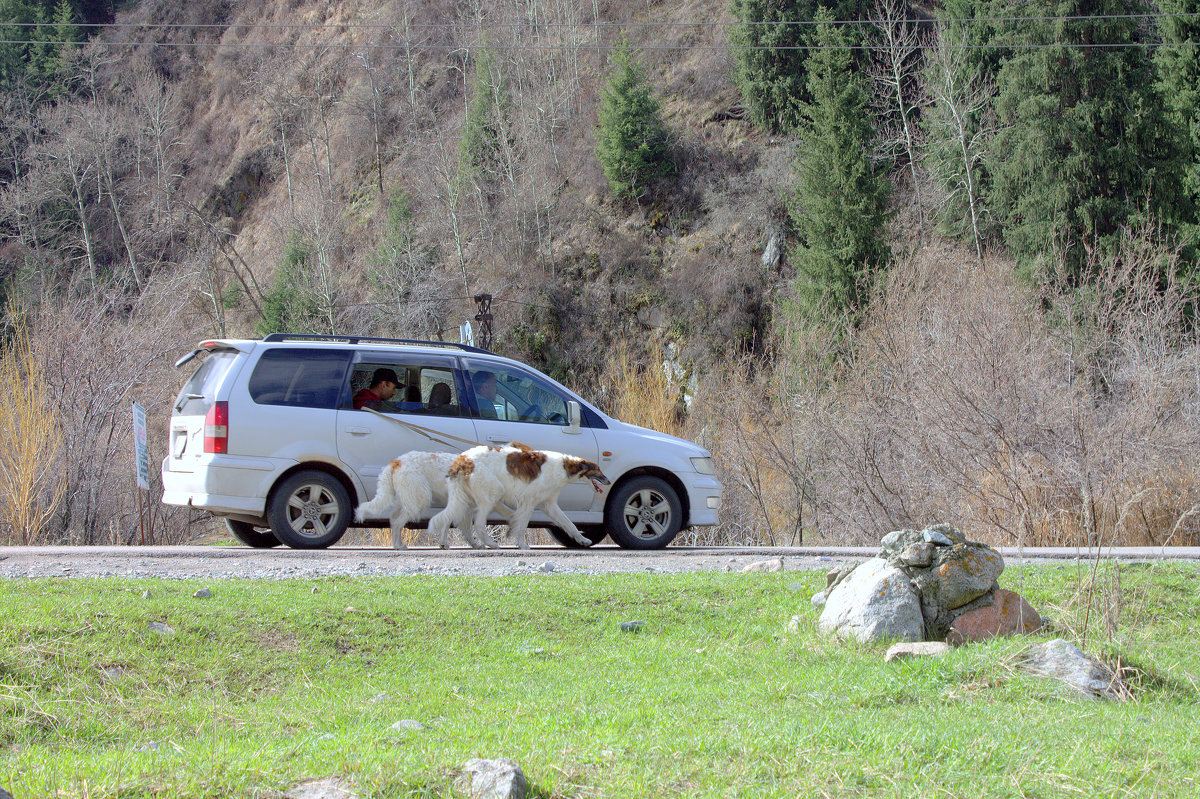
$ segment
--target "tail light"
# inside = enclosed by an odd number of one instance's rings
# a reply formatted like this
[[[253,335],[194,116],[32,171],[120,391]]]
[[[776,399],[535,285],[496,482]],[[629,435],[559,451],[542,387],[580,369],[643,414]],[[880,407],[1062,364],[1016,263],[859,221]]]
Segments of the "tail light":
[[[216,401],[210,407],[206,414],[204,426],[204,444],[203,449],[204,453],[224,454],[228,452],[228,401]]]

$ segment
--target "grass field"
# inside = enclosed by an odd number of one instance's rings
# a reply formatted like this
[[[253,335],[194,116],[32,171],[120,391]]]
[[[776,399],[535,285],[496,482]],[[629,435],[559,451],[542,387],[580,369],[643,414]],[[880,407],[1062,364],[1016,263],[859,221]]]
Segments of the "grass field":
[[[510,757],[522,764],[537,797],[751,796],[756,797],[1193,797],[1200,794],[1200,651],[1200,568],[1163,564],[1101,569],[1094,583],[1086,566],[1048,567],[1005,572],[1002,585],[1021,591],[1076,644],[1086,637],[1087,651],[1137,666],[1136,700],[1125,704],[1070,701],[1049,683],[1017,672],[1011,660],[1028,640],[964,647],[939,660],[883,662],[883,648],[836,644],[817,635],[808,597],[825,582],[821,573],[326,579],[313,581],[13,580],[0,583],[0,784],[20,799],[32,797],[265,797],[309,778],[340,775],[368,797],[453,796],[455,769],[471,757]],[[785,630],[796,612],[810,620],[795,634]],[[620,622],[643,620],[640,633],[622,632]],[[392,729],[403,719],[419,722],[423,729]],[[207,600],[192,597],[201,586],[214,591]]]

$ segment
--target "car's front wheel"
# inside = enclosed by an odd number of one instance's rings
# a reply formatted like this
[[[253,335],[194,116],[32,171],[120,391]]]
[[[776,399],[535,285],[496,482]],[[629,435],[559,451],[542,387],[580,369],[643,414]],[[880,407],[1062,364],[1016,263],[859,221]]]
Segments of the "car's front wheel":
[[[675,490],[665,481],[657,477],[645,475],[633,479],[619,487],[610,497],[605,514],[605,524],[611,538],[621,547],[635,549],[654,549],[666,547],[678,534],[683,520],[682,505]]]
[[[270,529],[256,527],[248,522],[226,518],[225,523],[227,529],[234,538],[247,546],[254,548],[270,548],[279,546],[280,542]]]
[[[293,548],[316,549],[329,547],[343,536],[350,522],[351,504],[347,489],[334,477],[322,471],[306,471],[297,473],[284,480],[274,491],[268,509],[268,519],[275,536],[283,543]]]

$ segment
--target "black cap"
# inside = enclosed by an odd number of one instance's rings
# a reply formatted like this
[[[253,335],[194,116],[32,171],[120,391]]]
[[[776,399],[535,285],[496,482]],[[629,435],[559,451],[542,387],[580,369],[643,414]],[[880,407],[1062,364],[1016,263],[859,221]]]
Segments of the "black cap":
[[[373,372],[371,386],[377,385],[383,381],[388,381],[396,385],[401,384],[395,371],[390,368],[379,368]]]

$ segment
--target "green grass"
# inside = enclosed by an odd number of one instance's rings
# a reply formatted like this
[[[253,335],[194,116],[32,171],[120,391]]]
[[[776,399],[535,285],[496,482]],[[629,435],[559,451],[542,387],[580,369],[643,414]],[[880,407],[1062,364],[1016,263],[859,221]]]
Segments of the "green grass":
[[[815,634],[808,597],[824,582],[821,573],[329,579],[312,581],[12,580],[0,583],[0,784],[20,799],[31,797],[263,797],[307,779],[341,774],[365,797],[454,796],[454,770],[470,757],[513,757],[542,797],[755,796],[913,797],[1194,796],[1200,793],[1200,648],[1194,643],[1200,608],[1200,570],[1191,566],[1102,567],[1095,592],[1077,593],[1091,575],[1077,566],[1008,571],[1001,582],[1025,595],[1077,643],[1088,617],[1087,650],[1138,665],[1137,700],[1122,704],[1068,701],[1051,685],[1015,671],[1010,661],[1028,640],[966,646],[941,659],[883,663],[883,647],[836,644]],[[424,730],[397,733],[390,726],[404,718],[420,721]],[[798,634],[785,631],[796,612],[808,619]],[[619,622],[644,620],[640,633],[623,633]],[[209,600],[191,597],[202,584],[216,593]],[[167,637],[147,627],[154,620],[176,632]]]

